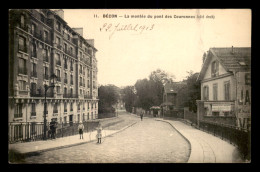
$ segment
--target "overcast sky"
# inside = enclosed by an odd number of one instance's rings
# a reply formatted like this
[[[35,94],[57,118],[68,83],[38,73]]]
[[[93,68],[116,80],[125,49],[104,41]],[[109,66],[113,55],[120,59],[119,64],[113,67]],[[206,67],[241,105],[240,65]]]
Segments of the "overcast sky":
[[[64,18],[70,27],[83,27],[83,35],[85,39],[95,39],[95,46],[98,50],[96,57],[98,61],[98,83],[101,85],[112,84],[119,86],[134,85],[137,80],[147,78],[152,71],[159,68],[175,76],[175,81],[180,81],[186,77],[188,71],[200,72],[203,53],[211,47],[251,47],[251,10],[245,10],[179,10],[120,10],[64,9]],[[174,18],[174,15],[178,16],[189,15],[193,16],[204,15],[203,19]],[[117,15],[117,18],[103,18],[103,14],[112,14]],[[132,18],[131,15],[145,15],[146,18]],[[163,18],[154,18],[155,15],[159,16],[163,15]],[[165,18],[165,15],[172,16],[172,18]],[[206,18],[207,15],[215,17],[213,18]],[[95,13],[99,18],[93,17]],[[148,18],[149,14],[153,18]],[[128,14],[129,18],[126,18]]]

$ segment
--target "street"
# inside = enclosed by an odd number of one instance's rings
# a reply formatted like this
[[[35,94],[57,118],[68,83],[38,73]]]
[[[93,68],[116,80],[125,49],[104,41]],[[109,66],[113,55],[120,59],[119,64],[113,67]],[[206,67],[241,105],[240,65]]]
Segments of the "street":
[[[136,124],[120,132],[101,139],[103,144],[98,144],[94,141],[80,145],[44,152],[38,155],[25,158],[26,163],[184,163],[188,161],[190,153],[190,145],[173,127],[166,123],[149,118],[144,118],[142,121],[135,116],[126,114],[124,115],[118,115],[129,120],[137,120]],[[85,132],[85,137],[88,135]],[[112,126],[110,129],[114,129]]]

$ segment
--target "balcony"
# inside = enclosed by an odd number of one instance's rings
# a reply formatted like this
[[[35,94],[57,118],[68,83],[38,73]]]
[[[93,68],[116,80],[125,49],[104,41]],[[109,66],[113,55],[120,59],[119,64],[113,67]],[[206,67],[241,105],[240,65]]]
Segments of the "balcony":
[[[14,116],[14,118],[22,118],[23,114],[24,113],[15,113]]]
[[[87,99],[92,99],[92,96],[88,95],[84,95],[84,98]]]
[[[61,82],[61,77],[57,77],[57,81]]]
[[[61,45],[57,45],[57,48],[61,50],[62,50],[62,46]]]
[[[37,78],[37,73],[38,72],[34,71],[32,72],[31,73],[31,77],[33,77]]]
[[[65,77],[64,82],[65,83],[66,83],[67,85],[68,81]]]
[[[49,79],[49,75],[45,74],[43,74],[43,78],[47,80]]]
[[[43,56],[43,61],[45,62],[49,62],[49,57],[45,56],[44,58]]]
[[[61,65],[61,61],[56,61],[56,65],[62,66]]]
[[[20,74],[27,75],[27,69],[25,68],[18,68],[18,73]]]
[[[31,116],[36,116],[36,112],[31,112]]]
[[[63,98],[78,98],[78,95],[76,94],[63,94]]]
[[[33,90],[30,94],[31,97],[44,97],[45,96],[44,93],[37,93],[34,91]],[[46,95],[46,97],[54,97],[54,94],[50,92],[47,92]]]

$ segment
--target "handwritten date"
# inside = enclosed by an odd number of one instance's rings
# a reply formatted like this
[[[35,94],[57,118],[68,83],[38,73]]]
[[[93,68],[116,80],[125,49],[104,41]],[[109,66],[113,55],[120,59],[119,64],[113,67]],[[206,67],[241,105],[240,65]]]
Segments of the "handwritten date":
[[[145,31],[149,31],[153,30],[155,25],[154,24],[150,25],[146,25],[132,24],[126,24],[128,25],[123,24],[123,25],[119,23],[115,25],[111,23],[104,23],[102,27],[101,26],[100,31],[110,32],[109,39],[111,39],[111,38],[116,32],[125,31],[133,31],[141,34]]]

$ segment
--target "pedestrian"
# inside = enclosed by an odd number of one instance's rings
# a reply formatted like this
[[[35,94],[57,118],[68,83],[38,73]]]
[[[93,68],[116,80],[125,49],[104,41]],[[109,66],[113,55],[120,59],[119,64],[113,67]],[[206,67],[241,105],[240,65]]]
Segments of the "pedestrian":
[[[98,142],[96,142],[101,144],[102,132],[102,128],[101,123],[99,123],[97,129],[97,136]]]
[[[80,122],[78,127],[80,138],[81,139],[82,138],[83,140],[83,136],[84,126],[82,122]]]
[[[141,118],[141,122],[143,118],[143,112],[141,112],[140,116]]]
[[[51,139],[56,139],[56,134],[57,122],[52,118],[50,123],[51,135]]]

